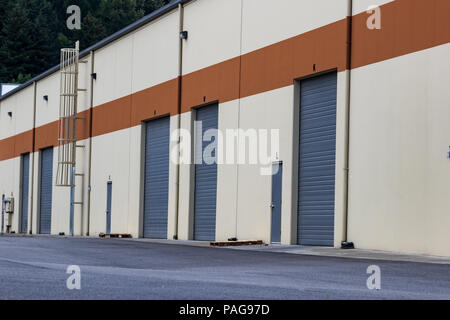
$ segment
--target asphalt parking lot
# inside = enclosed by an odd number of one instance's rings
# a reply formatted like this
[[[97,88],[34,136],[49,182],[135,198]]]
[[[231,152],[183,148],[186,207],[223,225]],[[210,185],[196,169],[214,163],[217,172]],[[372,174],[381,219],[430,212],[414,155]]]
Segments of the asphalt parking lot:
[[[450,265],[408,262],[297,255],[281,253],[187,246],[137,241],[102,239],[0,236],[0,299],[131,299],[220,300],[287,299],[292,300],[309,299],[450,299]],[[371,290],[367,289],[367,268],[371,265],[377,265],[381,271],[381,290]],[[70,265],[80,266],[80,289],[68,290],[66,283],[71,274],[65,273]]]

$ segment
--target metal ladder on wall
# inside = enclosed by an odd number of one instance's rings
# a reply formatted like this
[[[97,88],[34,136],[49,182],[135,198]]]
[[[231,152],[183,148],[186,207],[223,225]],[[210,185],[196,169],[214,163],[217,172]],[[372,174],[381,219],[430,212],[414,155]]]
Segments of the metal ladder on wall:
[[[85,148],[85,145],[77,145],[77,120],[85,118],[78,117],[78,93],[87,89],[78,89],[79,63],[79,42],[76,42],[75,48],[67,48],[61,49],[60,72],[60,100],[58,130],[58,163],[56,179],[56,186],[63,187],[70,187],[70,228],[69,235],[74,236],[74,209],[75,205],[83,206],[83,200],[76,202],[75,197],[76,177],[82,177],[81,187],[84,185],[84,174],[76,171],[76,156],[77,148]]]

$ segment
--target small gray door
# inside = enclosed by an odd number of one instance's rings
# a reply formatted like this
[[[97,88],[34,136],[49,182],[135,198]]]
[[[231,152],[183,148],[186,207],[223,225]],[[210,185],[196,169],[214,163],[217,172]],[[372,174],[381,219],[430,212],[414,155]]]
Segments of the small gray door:
[[[112,182],[108,182],[107,185],[107,196],[106,215],[106,234],[110,234],[111,232],[111,218],[112,198]]]
[[[28,230],[28,215],[29,193],[29,178],[30,154],[24,154],[22,157],[22,167],[21,178],[22,176],[21,186],[20,213],[20,232],[25,234]]]
[[[197,109],[196,145],[195,156],[196,161],[195,170],[194,222],[194,239],[201,241],[214,241],[216,232],[216,207],[217,185],[217,169],[215,149],[211,148],[211,144],[217,144],[213,137],[208,141],[203,141],[202,137],[204,137],[206,132],[213,133],[218,127],[218,104]],[[212,151],[209,155],[211,159],[206,159],[202,156],[207,148]]]
[[[52,192],[53,170],[53,148],[48,148],[41,151],[40,190],[40,203],[39,218],[40,216],[39,233],[42,234],[51,234],[51,224],[52,202]]]
[[[298,243],[302,245],[333,246],[334,242],[335,179],[336,129],[337,73],[332,73],[308,79],[301,82],[300,128],[299,151],[298,204]]]
[[[271,237],[271,243],[281,243],[281,223],[282,201],[282,170],[283,166],[281,161],[280,163],[276,163],[273,167],[272,186],[272,201],[271,205],[272,211]]]
[[[143,234],[144,238],[163,239],[168,239],[168,204],[169,182],[170,141],[170,117],[149,121],[146,125],[145,169],[144,200],[144,227]]]

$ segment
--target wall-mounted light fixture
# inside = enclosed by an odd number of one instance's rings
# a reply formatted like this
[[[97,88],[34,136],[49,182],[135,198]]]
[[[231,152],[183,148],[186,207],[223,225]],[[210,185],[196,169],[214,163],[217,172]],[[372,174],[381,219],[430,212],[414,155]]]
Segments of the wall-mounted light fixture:
[[[97,79],[97,73],[92,73],[91,76],[92,79],[95,80]]]
[[[187,40],[188,38],[188,31],[183,31],[181,32],[180,33],[180,38],[184,40]]]
[[[8,112],[8,115],[11,119],[12,117],[12,112],[10,112],[12,111]]]
[[[43,98],[45,101],[48,101],[49,98],[48,95],[44,95]]]

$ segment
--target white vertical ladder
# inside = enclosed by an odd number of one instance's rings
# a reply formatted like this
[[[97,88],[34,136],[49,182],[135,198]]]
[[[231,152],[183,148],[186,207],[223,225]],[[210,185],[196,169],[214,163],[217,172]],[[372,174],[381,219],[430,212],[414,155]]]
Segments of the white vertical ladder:
[[[60,72],[60,101],[59,112],[58,135],[58,163],[56,179],[56,186],[65,187],[70,187],[70,235],[73,236],[74,224],[74,205],[83,205],[83,201],[75,201],[75,183],[77,177],[82,177],[84,185],[84,174],[76,172],[76,149],[85,147],[77,144],[77,130],[78,110],[78,92],[87,90],[78,88],[79,66],[79,42],[76,42],[75,48],[67,48],[61,49]]]

